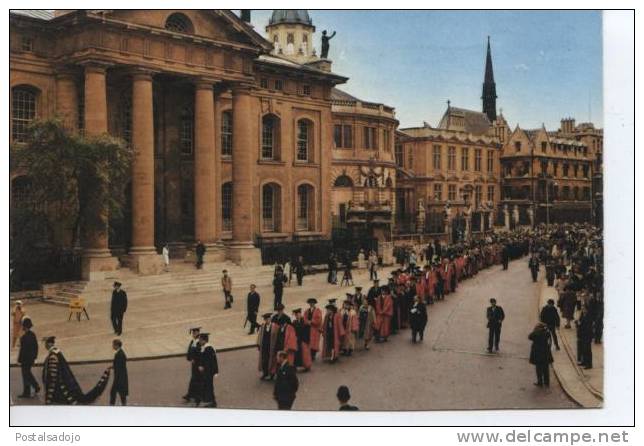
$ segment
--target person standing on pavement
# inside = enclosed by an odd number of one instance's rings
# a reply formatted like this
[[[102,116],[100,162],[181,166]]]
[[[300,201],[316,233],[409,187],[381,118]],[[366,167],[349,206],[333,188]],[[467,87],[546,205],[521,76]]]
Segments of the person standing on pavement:
[[[24,332],[20,339],[20,348],[17,361],[20,365],[23,383],[23,392],[17,397],[22,398],[31,398],[31,388],[33,387],[35,394],[39,393],[40,387],[31,370],[34,364],[38,354],[38,344],[36,336],[31,330],[33,323],[29,317],[22,318],[22,328]]]
[[[299,256],[296,261],[295,264],[295,272],[298,286],[302,286],[303,284],[303,277],[305,274],[303,257]]]
[[[204,244],[199,240],[198,239],[196,246],[195,245],[196,264],[196,268],[201,270],[204,262],[204,256],[206,252],[206,248]]]
[[[323,317],[321,309],[316,307],[317,301],[315,298],[310,298],[306,301],[309,307],[304,313],[304,319],[310,326],[310,340],[309,344],[311,351],[312,360],[315,360],[318,351],[320,347],[320,338],[322,330]]]
[[[169,254],[169,246],[167,243],[163,246],[162,250],[162,254],[166,272],[169,268],[170,259]]]
[[[274,309],[276,310],[278,306],[282,304],[284,285],[286,283],[287,279],[282,270],[281,269],[276,272],[273,279],[274,303]]]
[[[272,334],[273,330],[276,325],[271,321],[272,313],[265,313],[262,317],[264,322],[261,325],[258,332],[257,342],[256,342],[259,354],[258,365],[258,370],[262,373],[261,380],[268,378],[273,379],[274,375],[272,362],[274,357],[274,341],[275,337]]]
[[[205,403],[207,408],[213,408],[217,407],[214,390],[214,379],[219,373],[216,351],[209,343],[209,333],[199,333],[199,343],[201,350],[198,369],[202,376],[202,393],[201,402]],[[196,405],[200,405],[198,401]]]
[[[250,324],[249,335],[254,334],[259,327],[259,324],[257,323],[258,313],[260,305],[260,295],[256,292],[256,288],[255,284],[250,284],[250,291],[247,297],[247,314],[246,319]]]
[[[366,298],[363,299],[358,312],[359,325],[358,334],[358,339],[362,339],[364,350],[368,351],[370,342],[373,339],[374,327],[376,321],[375,304],[375,300],[373,299]]]
[[[412,343],[417,343],[417,335],[422,343],[424,337],[424,333],[428,318],[427,314],[427,310],[425,305],[417,294],[414,298],[414,302],[411,307],[409,312],[410,312],[409,320],[412,333]]]
[[[560,317],[557,308],[555,307],[555,303],[553,299],[548,299],[547,303],[542,309],[540,313],[540,321],[544,323],[548,328],[551,334],[552,339],[557,350],[560,350],[556,331],[560,325]]]
[[[394,310],[393,305],[393,300],[388,286],[384,286],[380,295],[376,300],[375,311],[376,309],[376,324],[378,333],[376,342],[387,342],[391,332],[391,324]]]
[[[509,248],[507,244],[504,244],[502,250],[502,255],[501,253],[502,258],[502,262],[503,268],[504,271],[508,269],[509,259]]]
[[[486,315],[487,319],[487,327],[489,331],[488,336],[488,347],[487,351],[491,354],[493,347],[498,353],[502,323],[505,317],[504,311],[502,307],[498,306],[495,298],[490,298],[490,305],[487,309]]]
[[[540,387],[542,386],[549,387],[549,369],[550,365],[553,361],[551,350],[551,341],[550,332],[546,324],[540,321],[529,336],[529,340],[532,341],[529,362],[535,366],[536,370],[537,380],[534,384]]]
[[[123,325],[123,321],[124,315],[127,309],[127,295],[125,291],[121,289],[122,284],[117,281],[114,284],[111,302],[111,320],[114,331],[117,336],[122,335]]]
[[[370,280],[374,281],[378,280],[377,272],[378,264],[378,259],[376,254],[375,251],[371,250],[368,259],[368,267],[370,276]]]
[[[290,410],[296,398],[296,394],[299,387],[299,382],[296,373],[295,367],[290,364],[288,360],[288,354],[282,350],[277,353],[277,358],[279,366],[276,375],[277,375],[273,394],[274,398],[277,402],[279,410]]]
[[[119,395],[122,407],[126,405],[126,401],[129,391],[127,367],[126,365],[127,361],[127,357],[122,349],[122,340],[116,339],[112,341],[112,346],[115,351],[112,367],[114,374],[113,382],[110,393],[110,405],[115,405],[117,393]]]
[[[528,265],[531,272],[532,277],[532,281],[535,282],[537,281],[539,269],[540,267],[538,258],[536,254],[533,254],[529,261],[529,265]]]
[[[225,268],[222,272],[221,284],[223,293],[224,293],[225,303],[224,309],[231,309],[233,300],[232,291],[232,278],[228,274],[227,270]]]
[[[351,397],[350,392],[348,387],[342,384],[337,391],[336,396],[340,404],[339,411],[358,411],[359,409],[358,407],[350,405],[349,401]]]
[[[293,316],[292,325],[296,336],[297,344],[297,349],[295,353],[293,365],[297,368],[299,367],[303,368],[305,372],[309,371],[312,365],[311,352],[309,343],[311,338],[310,334],[311,330],[311,326],[306,321],[303,317],[301,308],[293,309]]]
[[[18,300],[15,303],[14,309],[12,311],[12,326],[13,330],[12,337],[12,349],[15,348],[18,340],[21,336],[22,328],[22,320],[25,314],[23,307],[22,301]]]
[[[188,346],[186,358],[191,364],[191,376],[187,393],[182,397],[187,403],[194,399],[197,403],[201,398],[201,375],[198,369],[200,355],[199,334],[202,327],[195,327],[190,329],[191,339]]]
[[[577,354],[578,364],[585,369],[592,369],[593,365],[592,351],[593,329],[593,321],[591,317],[588,313],[586,307],[582,307],[580,318],[575,322],[577,329]]]

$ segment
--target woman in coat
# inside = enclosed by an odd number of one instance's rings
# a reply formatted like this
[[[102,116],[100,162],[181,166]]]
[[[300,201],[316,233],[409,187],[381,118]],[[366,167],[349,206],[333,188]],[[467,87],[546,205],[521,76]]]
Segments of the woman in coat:
[[[528,337],[532,342],[529,361],[531,364],[535,365],[537,377],[537,382],[533,383],[537,386],[544,386],[549,387],[549,367],[553,360],[551,349],[551,336],[547,326],[543,323],[539,322],[535,327],[533,331]]]

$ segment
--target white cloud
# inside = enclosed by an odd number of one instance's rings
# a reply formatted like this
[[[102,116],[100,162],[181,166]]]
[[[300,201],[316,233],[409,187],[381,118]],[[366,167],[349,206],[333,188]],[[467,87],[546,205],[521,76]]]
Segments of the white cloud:
[[[517,71],[528,71],[529,69],[529,68],[526,64],[522,63],[515,65],[514,68]]]

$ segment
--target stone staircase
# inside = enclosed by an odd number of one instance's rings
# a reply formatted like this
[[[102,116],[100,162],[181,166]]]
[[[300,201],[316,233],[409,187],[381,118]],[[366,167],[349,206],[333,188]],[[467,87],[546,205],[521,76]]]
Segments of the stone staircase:
[[[70,300],[81,295],[87,303],[94,302],[109,301],[115,280],[123,283],[123,288],[131,298],[142,298],[173,294],[180,296],[206,292],[215,292],[220,290],[221,271],[226,268],[233,280],[234,289],[248,289],[249,284],[267,285],[272,281],[274,268],[270,265],[255,267],[240,267],[229,262],[208,264],[201,270],[196,270],[193,265],[179,262],[170,265],[170,270],[158,275],[148,276],[139,276],[128,269],[122,268],[116,271],[104,280],[86,282],[80,281],[43,285],[43,302],[60,305],[68,305]]]

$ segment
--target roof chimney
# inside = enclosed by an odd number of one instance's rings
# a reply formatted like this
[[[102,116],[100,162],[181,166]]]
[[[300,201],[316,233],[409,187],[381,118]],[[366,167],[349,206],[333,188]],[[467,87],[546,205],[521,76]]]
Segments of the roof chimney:
[[[251,10],[247,9],[246,10],[242,9],[241,12],[241,20],[245,22],[250,24],[251,22]]]

